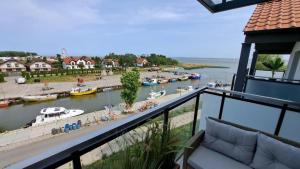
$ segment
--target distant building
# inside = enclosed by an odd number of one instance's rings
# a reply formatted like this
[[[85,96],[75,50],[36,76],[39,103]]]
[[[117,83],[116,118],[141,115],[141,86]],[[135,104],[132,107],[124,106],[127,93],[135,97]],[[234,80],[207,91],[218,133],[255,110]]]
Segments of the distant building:
[[[103,59],[103,62],[102,63],[105,68],[119,67],[119,61],[115,59]]]
[[[41,59],[34,59],[30,61],[31,62],[27,64],[27,69],[32,72],[37,71],[51,71],[52,69],[52,67],[50,63],[46,61],[44,61]]]
[[[147,59],[142,57],[138,57],[136,60],[136,65],[139,67],[143,67],[148,64],[148,63]]]
[[[25,64],[19,61],[14,59],[9,59],[11,60],[5,60],[7,61],[0,62],[0,72],[17,72],[26,71],[26,69]]]
[[[81,57],[67,57],[63,59],[63,68],[66,69],[80,69],[80,67],[79,65],[83,64],[81,65],[83,65],[83,69],[94,69],[95,67],[95,61],[88,57],[84,56]]]

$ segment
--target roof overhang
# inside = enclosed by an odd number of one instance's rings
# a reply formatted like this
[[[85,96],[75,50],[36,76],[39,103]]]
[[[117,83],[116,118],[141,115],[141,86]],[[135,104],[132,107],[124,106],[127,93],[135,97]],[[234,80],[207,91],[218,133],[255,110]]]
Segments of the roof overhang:
[[[270,0],[196,0],[199,2],[211,12],[213,13],[220,12],[224,11],[238,8],[252,5],[268,1]]]

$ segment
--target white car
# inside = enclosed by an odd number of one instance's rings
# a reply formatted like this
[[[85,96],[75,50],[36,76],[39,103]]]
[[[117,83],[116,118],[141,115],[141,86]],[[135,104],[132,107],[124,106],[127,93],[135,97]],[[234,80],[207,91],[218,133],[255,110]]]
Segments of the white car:
[[[26,79],[22,77],[18,77],[20,78],[16,78],[15,81],[17,84],[25,84],[26,83]]]

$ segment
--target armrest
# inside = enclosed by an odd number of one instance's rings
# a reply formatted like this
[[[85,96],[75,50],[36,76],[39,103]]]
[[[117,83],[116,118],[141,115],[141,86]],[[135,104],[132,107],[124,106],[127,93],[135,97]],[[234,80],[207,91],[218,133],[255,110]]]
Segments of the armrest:
[[[183,169],[187,169],[187,160],[188,158],[193,152],[200,144],[203,140],[204,138],[205,132],[206,131],[202,130],[201,131],[195,134],[187,143],[187,147],[185,149],[184,147],[183,162]]]

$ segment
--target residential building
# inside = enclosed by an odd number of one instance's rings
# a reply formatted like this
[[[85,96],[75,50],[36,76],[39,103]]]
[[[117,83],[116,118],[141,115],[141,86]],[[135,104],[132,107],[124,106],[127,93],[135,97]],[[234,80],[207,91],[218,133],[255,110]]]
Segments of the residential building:
[[[105,68],[110,68],[117,67],[121,66],[119,64],[119,61],[115,59],[103,59],[102,64]]]
[[[136,60],[136,65],[139,67],[143,67],[147,65],[148,63],[147,59],[143,57],[138,57]]]
[[[31,62],[27,64],[27,69],[32,72],[39,71],[50,71],[52,70],[52,66],[49,62],[45,61],[44,61],[41,59],[34,59],[30,61]]]
[[[85,69],[94,69],[95,67],[95,61],[88,57],[84,56],[80,57],[69,57],[63,58],[63,68],[66,69],[81,69],[80,65],[82,65],[82,68]]]
[[[1,63],[0,61],[0,71],[3,72],[17,72],[26,71],[26,68],[24,63],[20,61],[14,59],[11,59],[4,61]]]

